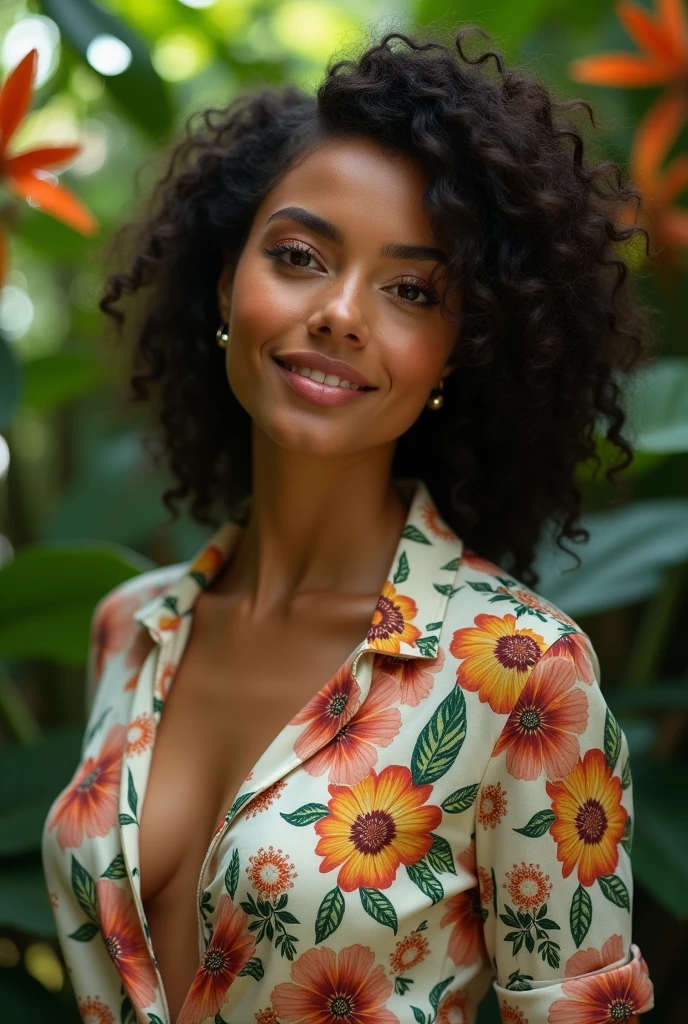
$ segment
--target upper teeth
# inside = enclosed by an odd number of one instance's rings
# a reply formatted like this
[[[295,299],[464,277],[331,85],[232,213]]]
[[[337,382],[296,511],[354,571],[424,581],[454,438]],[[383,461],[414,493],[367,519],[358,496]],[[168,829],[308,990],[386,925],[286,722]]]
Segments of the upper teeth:
[[[318,370],[305,367],[298,367],[295,365],[286,364],[291,371],[300,375],[308,377],[316,381],[333,386],[360,390],[361,386],[339,377],[333,374],[326,374]]]

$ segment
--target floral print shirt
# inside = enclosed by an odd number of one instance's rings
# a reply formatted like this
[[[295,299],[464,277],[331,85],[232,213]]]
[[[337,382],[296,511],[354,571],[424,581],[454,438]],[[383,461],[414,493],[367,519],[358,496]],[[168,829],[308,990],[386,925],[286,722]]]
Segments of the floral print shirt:
[[[468,549],[442,519],[422,479],[399,481],[410,499],[408,515],[367,635],[258,759],[210,841],[198,885],[198,970],[179,1017],[178,1024],[471,1024],[490,983],[495,987],[504,1024],[610,1024],[633,1021],[654,1004],[647,967],[631,937],[632,790],[627,743],[600,690],[598,661],[589,639],[572,619],[500,568]],[[120,585],[103,598],[93,614],[88,680],[92,702],[81,761],[72,781],[54,802],[44,828],[43,863],[61,945],[86,1024],[172,1024],[139,896],[138,831],[157,727],[190,631],[195,599],[230,556],[243,526],[228,520],[189,563],[149,571]],[[156,645],[143,655],[144,626]]]

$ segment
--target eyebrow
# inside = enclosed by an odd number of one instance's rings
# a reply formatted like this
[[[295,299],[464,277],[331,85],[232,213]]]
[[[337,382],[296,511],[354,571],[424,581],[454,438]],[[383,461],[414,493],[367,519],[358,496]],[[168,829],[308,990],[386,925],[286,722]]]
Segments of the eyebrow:
[[[292,206],[278,209],[268,217],[267,223],[278,218],[291,219],[336,244],[343,244],[345,236],[340,228],[316,214],[304,208],[296,206]],[[395,243],[385,243],[380,247],[379,255],[384,258],[392,258],[408,260],[427,260],[444,264],[448,263],[448,255],[442,250],[432,246]]]

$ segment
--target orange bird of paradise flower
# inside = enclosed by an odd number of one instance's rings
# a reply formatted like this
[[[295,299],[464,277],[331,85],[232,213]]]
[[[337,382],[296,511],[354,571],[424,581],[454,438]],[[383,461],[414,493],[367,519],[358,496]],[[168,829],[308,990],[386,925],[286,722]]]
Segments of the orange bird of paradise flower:
[[[95,234],[99,226],[94,216],[70,190],[41,176],[43,169],[61,163],[76,156],[82,148],[78,145],[37,147],[15,155],[9,155],[8,148],[31,103],[38,54],[35,48],[28,52],[9,74],[0,90],[0,182],[21,198],[29,200],[40,209],[85,235]],[[7,261],[5,236],[0,228],[0,287],[4,281]]]
[[[569,72],[574,80],[585,83],[628,88],[671,84],[688,80],[688,21],[682,0],[657,0],[657,7],[654,15],[641,5],[630,0],[623,0],[615,5],[616,14],[629,35],[639,48],[640,53],[622,52],[611,52],[580,58],[570,63]]]

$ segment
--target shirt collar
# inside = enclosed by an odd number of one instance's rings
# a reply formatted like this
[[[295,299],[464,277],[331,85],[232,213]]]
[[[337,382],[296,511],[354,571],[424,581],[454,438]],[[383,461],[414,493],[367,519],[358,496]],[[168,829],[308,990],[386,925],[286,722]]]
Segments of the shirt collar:
[[[463,542],[441,517],[425,483],[416,477],[396,480],[397,486],[410,500],[406,521],[379,597],[368,634],[361,648],[396,657],[436,658],[440,633],[463,551]],[[230,520],[223,523],[190,561],[184,564],[182,574],[134,613],[134,620],[146,626],[155,642],[163,643],[174,635],[184,616],[189,615],[199,594],[210,585],[230,556],[243,530],[243,521]]]

